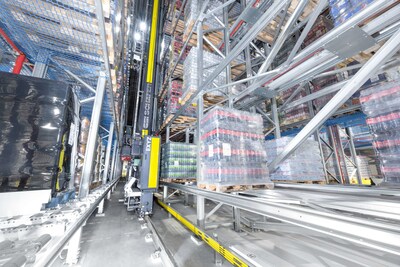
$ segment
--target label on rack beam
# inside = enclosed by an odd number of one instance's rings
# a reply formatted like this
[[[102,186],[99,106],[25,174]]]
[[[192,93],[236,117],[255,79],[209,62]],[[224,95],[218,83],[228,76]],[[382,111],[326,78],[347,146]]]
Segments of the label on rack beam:
[[[213,145],[209,145],[208,148],[208,153],[209,155],[207,156],[212,157],[214,156]]]
[[[174,166],[179,166],[179,161],[175,160],[177,161],[174,161]]]
[[[70,128],[69,136],[68,140],[68,144],[72,146],[74,144],[75,136],[76,128],[74,123],[71,123]]]
[[[223,150],[222,153],[223,151],[223,156],[229,156],[230,158],[231,154],[231,147],[230,143],[223,143],[222,146]]]

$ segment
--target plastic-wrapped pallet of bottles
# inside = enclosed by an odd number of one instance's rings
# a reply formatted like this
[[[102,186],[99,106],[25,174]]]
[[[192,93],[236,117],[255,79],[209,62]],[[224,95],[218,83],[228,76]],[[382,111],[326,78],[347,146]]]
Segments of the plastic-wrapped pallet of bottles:
[[[204,2],[205,1],[199,0],[190,0],[185,6],[184,12],[185,18],[184,17],[185,23],[185,31],[186,35],[190,31],[194,24],[194,23],[198,16]],[[206,19],[204,25],[209,28],[217,28],[221,26],[216,18],[223,22],[223,10],[221,9],[213,13],[215,15]],[[205,15],[211,10],[213,10],[222,5],[222,1],[216,0],[210,0],[207,8],[205,11]]]
[[[321,90],[327,87],[337,83],[339,81],[337,76],[338,75],[334,74],[333,75],[329,75],[322,77],[313,79],[312,81],[312,85],[313,85],[311,90],[313,93]],[[332,98],[336,93],[334,92],[318,98],[313,100],[313,103],[317,111],[321,110]],[[336,69],[335,68],[333,68],[328,71],[332,71]]]
[[[173,142],[169,142],[164,144],[162,148],[161,169],[161,179],[191,179],[196,178],[197,174],[197,148],[194,144]]]
[[[197,90],[198,82],[198,64],[199,60],[197,56],[197,47],[192,47],[184,63],[183,91],[184,89],[183,97],[190,95]],[[203,50],[203,81],[213,73],[217,66],[219,62],[223,59],[219,56]],[[218,86],[225,84],[226,80],[226,72],[222,72],[214,79],[214,83]],[[216,95],[223,95],[221,92],[215,91],[211,94]]]
[[[393,81],[384,83],[380,83],[361,91],[360,100],[363,111],[367,116],[367,120],[366,121],[374,138],[373,145],[381,162],[381,170],[385,177],[385,182],[396,183],[400,183],[400,80]]]
[[[264,146],[263,123],[262,119],[260,115],[228,108],[216,107],[206,114],[201,122],[200,141],[201,175],[198,181],[198,186],[209,185],[223,186],[238,185],[246,185],[265,184],[270,182],[268,171],[266,165],[266,154]]]
[[[321,14],[317,19],[304,41],[302,46],[306,47],[321,37],[333,28],[333,25],[331,21]]]
[[[330,13],[334,20],[334,25],[336,26],[340,25],[358,13],[367,6],[371,3],[375,1],[376,0],[329,0],[330,9]]]
[[[282,111],[283,118],[281,122],[283,124],[281,125],[286,125],[301,121],[302,121],[309,118],[310,116],[309,109],[307,104],[302,104],[293,108],[287,109]],[[299,86],[295,86],[287,90],[283,91],[280,95],[280,102],[284,103],[296,90]],[[304,88],[303,89],[299,91],[295,97],[293,97],[292,101],[294,101],[306,96],[306,92]]]
[[[280,181],[324,181],[325,177],[321,155],[318,142],[314,140],[308,139],[294,152],[286,160],[279,164],[275,172],[270,174],[271,180]],[[265,144],[268,157],[267,158],[268,163],[272,162],[283,150],[286,146],[293,138],[291,137],[282,137],[282,138],[266,141]]]
[[[180,108],[181,107],[180,100],[181,96],[182,98],[182,81],[178,80],[172,80],[170,84],[170,89],[168,97],[167,114],[173,114],[177,112]],[[193,117],[197,116],[196,115],[196,111],[195,107],[191,106],[189,106],[183,113],[182,115]]]

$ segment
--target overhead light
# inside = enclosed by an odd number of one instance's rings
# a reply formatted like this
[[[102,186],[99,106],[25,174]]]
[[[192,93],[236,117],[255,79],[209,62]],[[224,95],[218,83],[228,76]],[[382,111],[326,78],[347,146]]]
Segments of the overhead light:
[[[141,31],[145,31],[147,27],[146,23],[142,21],[141,23],[140,21],[139,28]]]
[[[164,51],[165,46],[165,42],[163,39],[161,46],[161,51]]]
[[[141,34],[139,32],[135,32],[134,35],[134,39],[138,41],[142,40],[141,39]]]
[[[60,114],[60,109],[56,108],[53,110],[55,116],[61,115]]]
[[[54,130],[58,129],[58,128],[51,125],[51,123],[48,123],[42,126],[41,127],[41,128],[50,130]]]

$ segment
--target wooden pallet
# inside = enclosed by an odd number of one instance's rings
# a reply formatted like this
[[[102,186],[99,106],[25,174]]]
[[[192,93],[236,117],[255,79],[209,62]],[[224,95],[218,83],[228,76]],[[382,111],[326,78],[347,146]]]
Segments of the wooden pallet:
[[[182,184],[196,182],[196,178],[160,178],[161,181],[171,183],[177,183]]]
[[[172,62],[169,67],[168,73],[169,73],[171,77],[176,78],[183,78],[183,73],[184,67],[182,63],[178,63],[175,69],[172,74],[172,70],[176,63],[174,62]]]
[[[210,184],[197,184],[198,188],[207,190],[211,191],[222,192],[230,192],[245,191],[257,189],[273,189],[274,187],[273,183],[269,183],[271,184],[263,184],[243,185],[230,185]]]
[[[319,184],[323,185],[326,184],[326,181],[312,181],[310,180],[306,181],[302,181],[286,180],[274,180],[272,181],[278,183],[282,183],[299,184]]]
[[[171,130],[174,130],[174,132],[187,128],[187,124],[189,124],[194,122],[198,119],[195,118],[181,115],[182,116],[177,116],[179,117],[175,119],[171,126]],[[175,114],[170,114],[166,119],[160,129],[162,130],[165,129],[166,125],[170,122],[174,115]]]
[[[261,31],[257,37],[257,39],[258,39],[264,42],[271,43],[273,42],[274,38],[277,28],[279,25],[280,21],[279,17],[277,18],[276,18],[270,23]],[[302,20],[308,16],[315,8],[319,1],[317,0],[313,0],[308,3],[299,19]],[[299,0],[292,0],[292,1],[288,9],[288,14],[290,14],[286,17],[286,21],[287,19],[294,11],[298,4]]]
[[[222,41],[223,39],[223,33],[220,31],[214,31],[212,32],[204,33],[204,36],[214,44],[217,48]],[[190,33],[193,28],[195,21],[193,20],[189,22],[188,21],[188,25],[185,29],[183,33],[183,38],[182,38],[184,43],[188,40],[189,36]],[[195,29],[188,43],[192,46],[197,46],[197,29]],[[202,41],[205,48],[209,51],[214,51],[207,43],[206,41]],[[205,31],[210,29],[210,27],[206,25],[203,25],[203,30]]]

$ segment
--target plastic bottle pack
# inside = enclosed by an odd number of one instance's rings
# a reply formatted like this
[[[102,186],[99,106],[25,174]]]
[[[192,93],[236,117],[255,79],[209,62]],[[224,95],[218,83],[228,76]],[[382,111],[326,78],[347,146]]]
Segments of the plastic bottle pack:
[[[290,180],[295,181],[324,181],[325,177],[321,155],[318,142],[314,140],[308,139],[294,152],[292,153],[290,157],[278,165],[277,169],[271,175],[271,180],[281,180],[286,181]],[[268,163],[272,162],[283,150],[286,146],[293,138],[291,137],[285,137],[266,141],[265,144],[268,157],[267,159]]]
[[[205,184],[228,185],[238,185],[263,184],[269,181],[268,170],[266,164],[266,154],[264,146],[263,123],[262,119],[260,115],[227,108],[217,107],[207,113],[201,122],[200,141],[201,175],[200,179],[198,183]]]
[[[361,91],[360,96],[360,100],[363,111],[367,116],[366,122],[369,127],[373,137],[373,145],[380,160],[381,166],[381,170],[385,176],[385,180],[388,182],[400,183],[400,99],[400,80],[390,82],[380,83]]]

